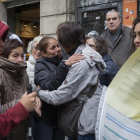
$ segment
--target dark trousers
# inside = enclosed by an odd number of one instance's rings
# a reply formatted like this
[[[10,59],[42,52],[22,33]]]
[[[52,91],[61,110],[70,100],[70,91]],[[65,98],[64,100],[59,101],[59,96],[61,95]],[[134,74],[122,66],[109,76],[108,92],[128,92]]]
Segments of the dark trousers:
[[[46,125],[46,124],[39,121],[33,120],[32,125],[32,131],[33,139],[36,140],[64,140],[65,136],[64,135],[61,131],[58,126],[52,126]]]
[[[68,138],[68,140],[95,140],[95,134],[89,134],[91,135],[87,135],[81,136],[83,135],[78,135],[77,139],[74,139]]]

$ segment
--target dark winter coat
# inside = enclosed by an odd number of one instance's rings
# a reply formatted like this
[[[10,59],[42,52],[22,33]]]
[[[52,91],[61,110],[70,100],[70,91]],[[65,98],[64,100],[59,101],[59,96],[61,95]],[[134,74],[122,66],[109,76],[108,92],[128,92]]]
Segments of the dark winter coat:
[[[110,38],[107,34],[107,30],[101,34],[101,38],[102,36],[103,38],[104,39],[106,43],[109,48],[109,53],[108,53],[111,57],[112,58],[114,63],[120,68],[126,61],[129,57],[130,56],[130,52],[132,44],[133,38],[131,36],[131,31],[133,30],[127,27],[122,25],[122,29],[118,38],[114,46]]]
[[[113,61],[111,57],[107,54],[106,53],[103,57],[104,62],[105,60],[106,68],[104,69],[104,73],[100,73],[99,76],[101,85],[109,86],[109,85],[119,70],[119,68]]]
[[[69,67],[64,64],[63,61],[61,63],[58,56],[55,57],[51,58],[44,57],[38,60],[35,65],[35,82],[36,86],[39,85],[41,86],[41,89],[52,91],[57,89],[62,83],[65,79],[69,69]],[[46,123],[48,125],[57,125],[57,106],[56,106],[49,104],[48,104],[43,101],[42,102],[42,106],[41,111],[42,113],[41,117],[38,117],[38,116],[35,112],[34,117],[34,118],[41,121],[42,122]],[[60,65],[59,63],[60,61]]]

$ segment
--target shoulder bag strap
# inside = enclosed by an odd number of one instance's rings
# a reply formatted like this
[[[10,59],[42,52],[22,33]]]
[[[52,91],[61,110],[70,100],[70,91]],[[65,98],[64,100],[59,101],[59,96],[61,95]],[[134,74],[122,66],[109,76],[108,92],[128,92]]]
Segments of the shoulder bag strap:
[[[97,83],[96,84],[92,86],[91,90],[88,92],[87,97],[90,98],[92,97],[96,90],[99,82],[99,78],[98,76]]]

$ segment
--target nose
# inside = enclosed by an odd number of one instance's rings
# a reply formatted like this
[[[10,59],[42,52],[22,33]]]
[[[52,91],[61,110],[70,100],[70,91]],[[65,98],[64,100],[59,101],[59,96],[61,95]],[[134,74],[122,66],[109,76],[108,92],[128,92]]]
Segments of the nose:
[[[20,55],[17,60],[17,63],[22,62],[23,62],[23,59]]]
[[[113,22],[113,20],[111,18],[110,21],[111,25]]]

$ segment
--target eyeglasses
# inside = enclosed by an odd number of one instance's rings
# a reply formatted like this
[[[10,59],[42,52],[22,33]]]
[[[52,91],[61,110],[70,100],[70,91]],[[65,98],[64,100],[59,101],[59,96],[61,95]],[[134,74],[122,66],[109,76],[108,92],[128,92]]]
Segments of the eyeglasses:
[[[95,47],[97,45],[95,44],[87,44],[91,47]]]

